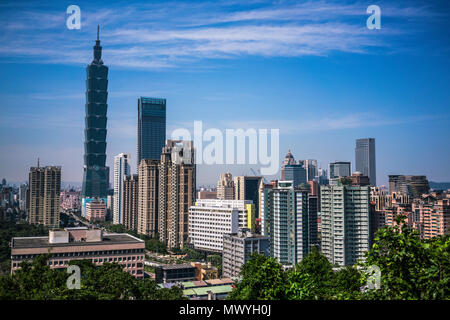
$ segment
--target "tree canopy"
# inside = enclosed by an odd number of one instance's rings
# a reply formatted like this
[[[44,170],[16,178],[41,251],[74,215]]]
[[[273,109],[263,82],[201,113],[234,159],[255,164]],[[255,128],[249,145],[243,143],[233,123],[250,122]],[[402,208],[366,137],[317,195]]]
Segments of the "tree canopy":
[[[81,289],[68,289],[67,280],[70,275],[65,269],[59,270],[50,268],[47,264],[48,256],[43,255],[34,259],[32,263],[26,262],[22,263],[21,268],[14,275],[0,276],[0,299],[15,300],[99,300],[105,299],[110,300],[174,300],[184,299],[181,287],[174,286],[169,289],[161,288],[151,279],[137,279],[123,270],[121,265],[106,263],[101,266],[96,266],[87,260],[71,261],[69,265],[73,264],[79,266],[81,271]]]
[[[375,242],[371,250],[367,252],[364,260],[356,265],[343,267],[332,266],[316,247],[299,263],[291,269],[284,271],[282,267],[275,259],[256,254],[243,266],[241,273],[241,280],[228,298],[237,300],[256,299],[333,300],[350,299],[450,299],[449,289],[450,285],[450,235],[442,236],[426,240],[421,239],[418,232],[409,228],[403,221],[403,217],[397,217],[397,227],[386,226],[377,231]],[[371,267],[377,267],[380,271],[380,288],[369,288],[367,284]]]

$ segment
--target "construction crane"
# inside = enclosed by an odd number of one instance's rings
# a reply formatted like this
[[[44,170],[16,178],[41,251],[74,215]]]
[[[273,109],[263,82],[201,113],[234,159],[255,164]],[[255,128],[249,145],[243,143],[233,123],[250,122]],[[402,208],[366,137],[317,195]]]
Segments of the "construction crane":
[[[250,169],[254,175],[255,176],[261,176],[263,180],[263,181],[266,185],[268,183],[265,177],[261,175],[260,170],[259,168],[257,173],[253,168],[250,168]]]

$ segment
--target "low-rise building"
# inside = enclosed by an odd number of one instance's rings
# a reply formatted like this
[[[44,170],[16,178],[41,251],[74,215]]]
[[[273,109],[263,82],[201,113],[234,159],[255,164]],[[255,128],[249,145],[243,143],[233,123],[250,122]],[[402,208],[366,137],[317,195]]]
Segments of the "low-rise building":
[[[91,202],[86,203],[86,219],[87,219],[92,222],[97,221],[105,221],[106,213],[106,205],[105,201],[103,199],[99,200],[95,200]]]
[[[196,280],[196,274],[197,268],[190,264],[173,264],[169,265],[159,266],[155,268],[155,277],[156,283],[171,283],[187,281],[192,281]]]
[[[223,237],[223,247],[222,272],[224,277],[235,277],[239,276],[242,267],[250,258],[253,253],[257,253],[269,256],[270,241],[269,237],[255,234],[248,229],[239,229],[238,233],[230,234],[225,234]]]
[[[20,269],[20,264],[24,261],[29,261],[40,255],[51,254],[48,263],[52,269],[59,269],[66,268],[71,260],[90,260],[96,265],[101,265],[105,263],[116,263],[123,266],[125,271],[138,278],[143,278],[143,270],[145,255],[145,242],[128,234],[112,234],[104,233],[99,229],[89,229],[85,227],[78,227],[76,228],[66,228],[63,230],[49,230],[49,236],[39,237],[13,237],[11,243],[11,272],[13,273]]]

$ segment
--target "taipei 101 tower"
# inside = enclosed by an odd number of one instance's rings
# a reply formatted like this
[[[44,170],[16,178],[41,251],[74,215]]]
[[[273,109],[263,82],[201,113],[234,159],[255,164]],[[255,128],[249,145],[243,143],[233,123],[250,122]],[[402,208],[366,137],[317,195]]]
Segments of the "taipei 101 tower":
[[[106,162],[107,104],[108,67],[104,65],[101,58],[102,50],[99,38],[99,25],[97,28],[97,38],[94,48],[94,56],[93,60],[86,68],[87,73],[86,88],[87,86],[85,112],[86,112],[85,121],[84,165],[84,171],[82,189],[82,213],[85,217],[87,203],[95,200],[102,200],[107,201],[107,194],[109,186],[109,167],[105,166]]]

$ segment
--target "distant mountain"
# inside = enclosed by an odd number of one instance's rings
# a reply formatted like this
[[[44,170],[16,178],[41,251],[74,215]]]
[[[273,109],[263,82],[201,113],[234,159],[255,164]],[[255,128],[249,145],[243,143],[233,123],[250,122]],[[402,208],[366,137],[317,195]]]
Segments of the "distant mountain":
[[[440,190],[446,190],[450,189],[450,182],[437,182],[429,181],[429,184],[431,189]]]

